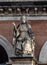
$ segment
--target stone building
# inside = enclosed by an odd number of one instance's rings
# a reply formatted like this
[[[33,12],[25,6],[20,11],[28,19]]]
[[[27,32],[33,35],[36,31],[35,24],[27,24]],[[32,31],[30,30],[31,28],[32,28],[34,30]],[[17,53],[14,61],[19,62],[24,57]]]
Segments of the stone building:
[[[39,65],[41,64],[44,65],[42,64],[47,64],[47,0],[0,0],[0,63],[5,63],[9,61],[14,64],[16,62],[12,62],[10,58],[14,56],[13,43],[13,27],[12,23],[15,22],[18,26],[20,19],[21,15],[25,14],[27,18],[29,24],[31,25],[33,31],[34,31],[36,46],[35,51],[35,55],[37,59]]]

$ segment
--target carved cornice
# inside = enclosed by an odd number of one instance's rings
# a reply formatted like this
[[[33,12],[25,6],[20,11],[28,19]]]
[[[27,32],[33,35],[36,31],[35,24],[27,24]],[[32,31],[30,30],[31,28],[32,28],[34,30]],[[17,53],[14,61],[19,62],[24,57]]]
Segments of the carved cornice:
[[[32,1],[47,1],[47,0],[0,0],[0,2],[21,2]]]
[[[43,1],[38,1],[40,2],[36,1],[38,2],[33,1],[35,2],[0,2],[0,15],[3,16],[5,15],[8,16],[6,15],[10,16],[14,16],[19,15],[17,16],[22,15],[24,14],[29,16],[31,15],[35,16],[34,15],[36,16],[37,15],[43,15],[41,16],[46,15],[47,15],[47,2],[45,1],[41,2]]]

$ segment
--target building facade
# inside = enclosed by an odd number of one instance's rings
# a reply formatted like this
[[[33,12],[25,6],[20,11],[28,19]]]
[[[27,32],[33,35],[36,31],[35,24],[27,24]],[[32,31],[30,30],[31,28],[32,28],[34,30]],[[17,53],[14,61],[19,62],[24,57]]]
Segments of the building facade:
[[[47,59],[46,61],[47,57],[46,58],[47,52],[46,52],[47,48],[44,47],[47,47],[42,45],[47,45],[47,1],[43,1],[45,0],[41,1],[40,0],[38,1],[39,0],[33,1],[35,0],[29,1],[25,1],[23,2],[22,0],[20,1],[16,1],[14,0],[12,3],[12,0],[11,1],[10,3],[8,0],[7,1],[9,2],[7,2],[4,0],[4,3],[2,0],[0,3],[0,56],[1,60],[0,58],[0,63],[5,63],[9,61],[9,62],[14,63],[16,62],[12,62],[10,58],[13,57],[14,57],[13,42],[13,24],[11,23],[15,22],[16,25],[18,25],[20,20],[20,18],[24,13],[26,15],[28,22],[31,26],[35,36],[35,40],[36,44],[35,53],[36,59],[37,57],[38,64],[45,64],[46,63],[47,65]],[[41,52],[41,49],[44,49],[44,51],[42,50]],[[46,55],[44,54],[46,53]]]

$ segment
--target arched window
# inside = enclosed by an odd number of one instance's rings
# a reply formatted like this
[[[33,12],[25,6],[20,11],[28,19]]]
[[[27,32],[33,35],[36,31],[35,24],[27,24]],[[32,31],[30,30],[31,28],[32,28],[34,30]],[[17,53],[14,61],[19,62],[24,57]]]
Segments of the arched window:
[[[41,52],[40,50],[39,61],[41,63],[47,63],[47,40],[42,47]]]
[[[8,61],[8,57],[7,53],[4,48],[0,45],[0,64],[3,63],[9,62]]]
[[[3,63],[5,63],[9,61],[11,56],[12,58],[14,55],[13,46],[11,44],[6,38],[1,35],[0,36],[0,64]]]

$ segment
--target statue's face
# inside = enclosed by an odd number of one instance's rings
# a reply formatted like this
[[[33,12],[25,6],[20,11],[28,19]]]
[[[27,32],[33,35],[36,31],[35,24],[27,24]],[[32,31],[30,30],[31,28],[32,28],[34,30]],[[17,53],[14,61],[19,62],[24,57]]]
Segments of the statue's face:
[[[25,23],[26,21],[26,17],[24,15],[22,18],[22,22]]]

